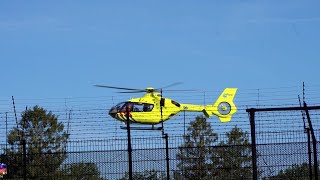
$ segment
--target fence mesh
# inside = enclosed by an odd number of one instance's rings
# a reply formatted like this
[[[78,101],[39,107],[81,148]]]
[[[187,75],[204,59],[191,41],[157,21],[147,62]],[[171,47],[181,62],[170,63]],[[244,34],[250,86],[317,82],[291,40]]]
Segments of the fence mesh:
[[[296,110],[269,110],[271,111],[255,112],[255,130],[258,176],[258,177],[266,179],[308,179],[312,176],[314,178],[314,173],[313,169],[314,163],[311,133],[306,129],[310,128],[304,111]],[[312,110],[314,111],[309,111],[316,139],[319,139],[319,127],[320,123],[316,120],[319,118],[319,110]],[[308,135],[310,140],[308,144]],[[311,171],[313,175],[310,175]]]
[[[145,136],[141,137],[133,136],[132,141],[132,151],[133,175],[134,179],[167,179],[170,175],[170,179],[252,179],[253,165],[252,167],[251,136],[249,129],[244,129],[248,139],[248,144],[239,144],[230,141],[230,137],[227,137],[229,131],[218,133],[218,139],[208,144],[201,144],[200,141],[212,138],[212,136],[202,136],[198,139],[200,144],[187,145],[186,135],[168,135],[168,148],[165,139],[159,131],[159,136]],[[118,138],[113,137],[95,140],[89,139],[68,141],[64,153],[49,152],[43,153],[31,152],[26,145],[26,154],[24,154],[22,145],[11,146],[7,144],[0,144],[1,162],[8,162],[8,174],[3,178],[10,179],[109,179],[129,179],[129,167],[127,139],[124,135]],[[309,126],[301,111],[271,111],[269,112],[256,112],[255,117],[257,168],[259,179],[300,179],[309,179],[309,153],[314,154],[313,149],[308,153],[308,135],[306,130]],[[319,138],[319,110],[311,110],[310,115],[317,140]],[[310,160],[313,166],[315,162],[312,155]],[[166,169],[169,163],[169,174]],[[249,116],[246,120],[249,124]],[[233,123],[237,125],[236,119]]]

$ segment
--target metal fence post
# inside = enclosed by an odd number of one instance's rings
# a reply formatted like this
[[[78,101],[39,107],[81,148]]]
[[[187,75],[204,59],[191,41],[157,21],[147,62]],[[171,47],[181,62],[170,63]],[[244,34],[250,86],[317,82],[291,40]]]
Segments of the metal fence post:
[[[23,155],[23,179],[26,180],[27,178],[27,166],[26,151],[26,141],[24,138],[22,141]]]
[[[166,166],[167,180],[170,180],[170,170],[169,161],[170,161],[169,157],[169,153],[168,140],[168,134],[164,134],[165,141],[166,145]]]
[[[256,136],[255,129],[255,109],[253,108],[249,109],[247,109],[247,112],[249,112],[250,118],[251,134],[251,138],[252,144],[251,142],[252,156],[252,168],[253,172],[252,176],[253,180],[257,180],[258,179],[257,166],[257,158],[256,143],[256,139],[255,134]]]
[[[314,163],[315,179],[316,180],[318,180],[318,168],[317,151],[317,141],[315,136],[313,127],[311,121],[311,120],[308,109],[307,105],[304,101],[304,109],[305,109],[308,122],[311,133],[313,147]]]
[[[312,159],[311,155],[312,157],[311,147],[310,132],[310,128],[306,128],[307,137],[308,149],[308,161],[309,175],[309,179],[312,180],[312,175],[313,177],[312,170]]]
[[[128,145],[128,152],[129,168],[129,180],[132,180],[133,175],[132,166],[132,150],[131,141],[130,126],[130,121],[129,117],[130,117],[129,113],[129,109],[127,105],[126,110],[127,125]]]

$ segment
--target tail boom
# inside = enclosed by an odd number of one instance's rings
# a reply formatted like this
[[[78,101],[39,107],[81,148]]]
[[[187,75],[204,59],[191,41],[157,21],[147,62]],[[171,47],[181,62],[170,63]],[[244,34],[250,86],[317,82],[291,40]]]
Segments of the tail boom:
[[[217,115],[221,122],[228,122],[230,121],[232,116],[237,110],[237,109],[233,101],[234,98],[237,90],[237,88],[226,88],[219,97],[216,102],[212,105],[206,105],[206,106],[190,104],[181,104],[180,109],[180,111],[199,112],[203,112],[206,117],[209,118],[213,115]]]

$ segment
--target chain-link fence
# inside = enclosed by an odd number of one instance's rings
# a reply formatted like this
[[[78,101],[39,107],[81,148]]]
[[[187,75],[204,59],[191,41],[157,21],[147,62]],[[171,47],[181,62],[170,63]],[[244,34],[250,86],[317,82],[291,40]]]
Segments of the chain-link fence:
[[[266,108],[252,109],[247,109],[250,115],[252,146],[253,179],[258,179],[318,179],[317,148],[317,139],[319,139],[319,131],[320,125],[319,120],[320,106],[307,107],[306,105],[302,107]]]
[[[131,138],[132,148],[132,179],[264,179],[315,179],[316,169],[315,157],[317,146],[313,147],[314,139],[319,139],[319,110],[309,110],[309,115],[313,128],[309,124],[305,109],[279,110],[271,109],[263,111],[254,108],[254,119],[249,115],[248,121],[251,120],[251,132],[243,131],[236,126],[230,131],[215,135],[207,135],[199,133],[197,137],[193,137],[188,131],[185,135],[174,135],[163,136],[160,132],[158,136],[146,136],[139,138],[135,137]],[[8,179],[122,179],[130,179],[128,151],[128,139],[124,137],[114,137],[98,140],[88,140],[68,141],[61,151],[46,151],[36,150],[29,145],[17,144],[13,145],[5,144],[0,145],[1,162],[6,163],[8,168],[8,174],[2,177]],[[310,131],[314,129],[314,138]],[[40,145],[34,145],[32,147],[41,147]]]
[[[248,174],[251,171],[250,164],[251,159],[247,160],[250,154],[250,146],[245,146],[241,145],[237,146],[221,145],[219,146],[217,142],[211,146],[196,145],[199,147],[193,147],[186,145],[185,140],[182,136],[169,136],[167,145],[165,137],[135,138],[132,139],[132,149],[133,179],[188,179],[198,177],[198,179],[219,179],[223,173],[225,179],[238,179],[233,177],[229,176],[228,171],[235,171],[232,173],[239,173],[245,169],[249,169]],[[28,146],[26,146],[26,154],[24,154],[22,145],[15,151],[2,151],[1,161],[7,162],[8,170],[8,175],[3,177],[9,179],[129,179],[127,139],[121,138],[122,139],[70,141],[68,144],[66,153],[33,153],[28,151]],[[247,162],[246,165],[237,166],[226,169],[224,163],[230,160],[238,161],[232,163]],[[231,158],[236,156],[232,153],[246,151],[247,154],[239,154],[237,158]],[[5,145],[1,145],[0,149],[5,149]],[[213,162],[224,161],[217,164]],[[212,137],[201,137],[207,139]],[[243,161],[238,159],[247,159]]]

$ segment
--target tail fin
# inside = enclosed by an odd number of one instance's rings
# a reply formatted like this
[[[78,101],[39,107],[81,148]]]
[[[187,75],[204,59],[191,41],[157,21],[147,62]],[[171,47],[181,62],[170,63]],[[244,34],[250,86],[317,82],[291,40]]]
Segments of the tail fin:
[[[226,88],[222,93],[212,107],[212,105],[207,105],[204,110],[204,113],[208,118],[214,115],[218,116],[221,122],[228,122],[230,121],[232,116],[237,110],[237,109],[234,103],[233,104],[233,100],[237,91],[237,88]]]

